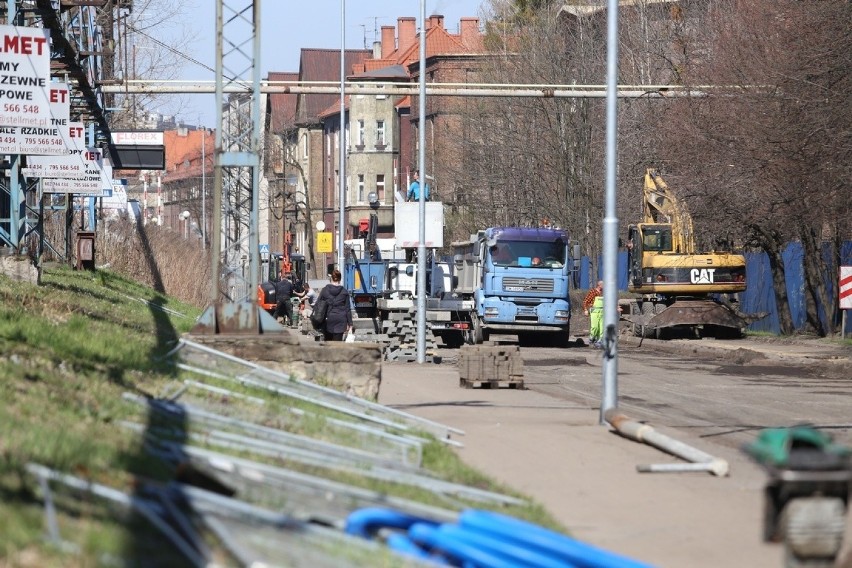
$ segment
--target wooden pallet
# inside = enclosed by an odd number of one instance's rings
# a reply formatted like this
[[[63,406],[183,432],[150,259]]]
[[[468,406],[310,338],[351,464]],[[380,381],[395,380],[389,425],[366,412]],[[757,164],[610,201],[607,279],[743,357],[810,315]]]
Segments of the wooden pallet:
[[[475,388],[496,389],[500,388],[519,389],[524,389],[524,382],[522,378],[511,378],[508,380],[499,380],[495,379],[489,380],[476,380],[463,378],[459,378],[459,386],[463,388]]]

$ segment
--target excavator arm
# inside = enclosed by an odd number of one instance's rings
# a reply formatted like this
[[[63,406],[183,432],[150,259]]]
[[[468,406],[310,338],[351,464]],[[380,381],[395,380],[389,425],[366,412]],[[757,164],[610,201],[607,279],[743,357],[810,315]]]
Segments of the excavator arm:
[[[643,198],[644,208],[644,222],[655,224],[671,224],[672,240],[672,252],[683,254],[694,254],[696,248],[694,236],[693,222],[691,216],[683,203],[676,198],[674,191],[670,189],[666,183],[656,170],[647,169],[644,182]]]

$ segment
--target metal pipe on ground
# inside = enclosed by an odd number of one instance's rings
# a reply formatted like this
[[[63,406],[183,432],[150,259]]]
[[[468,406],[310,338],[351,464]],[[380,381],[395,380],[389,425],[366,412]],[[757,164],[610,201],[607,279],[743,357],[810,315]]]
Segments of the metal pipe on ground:
[[[729,472],[729,465],[727,461],[713,456],[668,436],[658,432],[651,426],[632,420],[620,412],[618,408],[613,408],[606,411],[605,416],[606,421],[615,428],[619,434],[630,439],[648,444],[690,462],[706,465],[706,470],[717,476],[727,476]],[[644,468],[639,471],[657,471],[657,468]],[[684,470],[694,470],[689,467]],[[705,470],[702,466],[699,470]]]
[[[643,473],[670,473],[693,472],[712,472],[714,465],[712,462],[701,462],[699,463],[675,463],[647,464],[637,465],[637,471]]]

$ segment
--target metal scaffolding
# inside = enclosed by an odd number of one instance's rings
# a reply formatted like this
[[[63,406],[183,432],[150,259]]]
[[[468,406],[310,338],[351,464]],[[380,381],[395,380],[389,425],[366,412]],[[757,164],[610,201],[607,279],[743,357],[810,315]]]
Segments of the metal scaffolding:
[[[211,234],[211,285],[209,291],[209,305],[194,328],[194,332],[207,334],[280,332],[284,329],[258,305],[255,295],[260,279],[259,226],[259,196],[261,172],[260,67],[260,1],[235,1],[219,0],[216,5],[216,85],[217,124],[214,155],[213,222]]]
[[[113,71],[113,52],[108,46],[113,43],[113,12],[133,3],[129,0],[105,0],[101,3],[71,6],[48,0],[8,0],[0,5],[0,18],[6,25],[48,29],[51,45],[50,78],[68,84],[70,104],[69,114],[72,121],[84,121],[94,126],[89,135],[94,142],[109,141],[110,132],[107,120],[104,95],[100,86]],[[7,167],[10,176],[0,178],[0,244],[20,254],[30,249],[50,248],[58,257],[60,248],[44,241],[44,205],[38,179],[28,179],[21,173],[21,155],[10,155]],[[71,204],[73,198],[69,195],[62,205],[47,204],[48,209],[66,209],[66,232],[64,257],[69,258],[69,239]]]

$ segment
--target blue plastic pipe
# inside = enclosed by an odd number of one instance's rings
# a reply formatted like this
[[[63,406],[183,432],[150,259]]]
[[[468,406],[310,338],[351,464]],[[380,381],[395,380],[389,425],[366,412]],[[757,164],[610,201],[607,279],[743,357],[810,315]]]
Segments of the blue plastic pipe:
[[[459,526],[511,542],[571,563],[581,568],[651,568],[648,564],[633,560],[579,541],[534,524],[501,514],[477,510],[466,510],[459,517]]]

